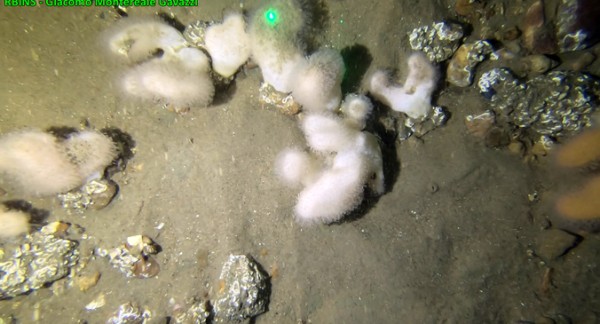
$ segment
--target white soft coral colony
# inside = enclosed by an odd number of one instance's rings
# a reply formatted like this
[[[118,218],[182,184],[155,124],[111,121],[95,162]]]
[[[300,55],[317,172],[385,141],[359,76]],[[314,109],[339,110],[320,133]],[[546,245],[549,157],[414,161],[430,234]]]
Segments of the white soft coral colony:
[[[28,196],[47,196],[68,191],[84,184],[88,179],[101,176],[104,170],[113,160],[117,155],[115,146],[111,139],[99,132],[91,130],[87,130],[71,134],[67,139],[59,140],[51,134],[39,130],[31,129],[4,134],[0,139],[0,187],[16,193]]]
[[[408,67],[409,71],[404,85],[395,84],[390,80],[390,76],[386,71],[380,70],[376,71],[372,74],[368,85],[370,93],[377,99],[396,111],[404,113],[410,117],[416,119],[421,119],[428,116],[432,109],[431,101],[431,97],[436,85],[438,77],[438,71],[423,53],[418,52],[411,55],[408,60]]]
[[[381,151],[376,138],[371,134],[361,130],[372,108],[370,101],[364,96],[349,94],[342,104],[342,117],[329,112],[324,106],[321,112],[309,112],[301,122],[301,128],[305,135],[307,143],[313,153],[309,153],[296,149],[286,149],[277,158],[277,173],[284,182],[296,186],[300,185],[304,188],[299,194],[297,203],[294,210],[297,221],[302,224],[329,223],[337,221],[357,207],[363,200],[365,186],[369,187],[374,193],[380,195],[384,193],[384,180]]]
[[[206,106],[211,103],[214,93],[214,87],[210,74],[210,60],[202,51],[196,48],[188,47],[185,40],[180,32],[164,22],[154,18],[144,19],[126,18],[118,22],[112,29],[107,32],[107,42],[111,53],[126,60],[134,66],[126,70],[120,81],[123,92],[127,95],[138,99],[173,105],[177,108],[187,108],[191,106]]]
[[[328,223],[337,221],[357,207],[363,200],[365,184],[378,194],[382,194],[384,190],[382,159],[378,142],[372,134],[362,131],[372,107],[367,97],[350,94],[342,105],[342,114],[334,113],[340,107],[342,78],[345,72],[343,59],[339,52],[332,49],[322,48],[307,56],[304,50],[307,46],[300,35],[309,19],[295,1],[273,1],[256,12],[251,21],[249,32],[252,46],[252,58],[259,65],[264,80],[279,91],[289,93],[302,107],[304,114],[301,124],[310,152],[295,148],[286,149],[277,157],[276,172],[283,182],[295,187],[302,187],[294,211],[297,221],[303,224]],[[264,20],[271,9],[282,14],[274,21]]]
[[[214,71],[224,77],[230,77],[236,73],[240,66],[244,64],[249,58],[251,49],[250,39],[246,31],[246,24],[243,15],[239,13],[231,13],[225,17],[223,23],[212,25],[206,29],[205,36],[205,46],[212,60],[212,64]]]
[[[342,104],[341,114],[335,114],[341,103],[341,83],[345,70],[343,59],[337,50],[322,48],[307,56],[305,52],[307,46],[300,35],[305,28],[308,17],[297,1],[275,0],[260,8],[251,19],[247,31],[242,14],[229,14],[221,24],[215,24],[206,29],[205,46],[212,59],[212,69],[224,77],[231,77],[250,56],[259,67],[264,81],[279,91],[290,93],[303,107],[305,118],[301,125],[311,152],[298,149],[288,149],[281,153],[276,164],[276,170],[281,179],[288,184],[302,187],[295,209],[296,219],[303,223],[330,223],[338,220],[356,208],[363,201],[364,187],[368,186],[377,194],[383,194],[384,186],[381,152],[376,137],[362,130],[373,107],[367,97],[350,94]],[[190,48],[178,31],[157,19],[133,20],[123,19],[108,35],[109,47],[114,55],[125,57],[133,66],[127,70],[121,81],[124,92],[133,97],[181,106],[208,105],[212,100],[214,89],[210,76],[211,66],[208,57],[196,48]],[[268,19],[268,12],[276,12],[274,19]]]

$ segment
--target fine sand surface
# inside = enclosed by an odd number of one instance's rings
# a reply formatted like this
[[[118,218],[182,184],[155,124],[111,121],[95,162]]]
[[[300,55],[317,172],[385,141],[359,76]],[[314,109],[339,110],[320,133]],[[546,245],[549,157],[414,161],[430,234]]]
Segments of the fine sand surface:
[[[388,163],[388,192],[370,205],[367,211],[351,222],[302,228],[294,221],[292,212],[297,192],[282,185],[272,172],[276,154],[286,147],[305,145],[294,118],[261,107],[257,99],[261,73],[255,68],[239,74],[233,89],[208,108],[195,108],[182,116],[155,105],[128,100],[119,95],[117,78],[124,67],[103,52],[98,36],[116,21],[112,8],[33,8],[3,8],[0,12],[0,88],[0,134],[25,127],[80,126],[86,119],[94,128],[116,127],[133,136],[137,149],[125,172],[112,177],[120,186],[119,197],[103,210],[69,215],[50,199],[31,200],[35,207],[51,211],[48,221],[61,220],[81,225],[102,247],[117,247],[128,235],[147,234],[164,249],[156,258],[162,269],[157,277],[149,279],[128,279],[101,258],[89,262],[87,271],[99,271],[102,276],[97,285],[84,293],[75,287],[44,289],[0,303],[0,314],[5,318],[12,314],[20,323],[32,323],[37,316],[40,323],[102,323],[123,303],[134,302],[152,311],[152,323],[163,323],[172,312],[170,300],[183,305],[193,297],[214,297],[221,268],[229,254],[251,254],[272,275],[269,311],[255,319],[257,323],[511,323],[543,320],[545,316],[559,321],[564,314],[579,324],[599,321],[600,238],[592,236],[551,265],[554,277],[549,287],[542,287],[543,277],[549,267],[531,253],[544,225],[542,210],[528,200],[528,194],[548,188],[544,170],[526,164],[504,150],[490,150],[465,132],[464,115],[482,111],[487,103],[474,88],[441,90],[435,101],[453,113],[449,123],[420,139],[385,144],[395,163]],[[339,50],[359,43],[374,57],[370,67],[402,67],[410,51],[407,34],[412,28],[451,16],[452,1],[379,1],[327,0],[328,24],[320,43]],[[208,3],[195,8],[130,8],[130,15],[150,15],[158,10],[174,14],[184,25],[197,19],[220,20],[224,11],[241,7],[239,1],[212,1]],[[87,312],[84,306],[101,294],[106,295],[106,306]],[[256,8],[256,1],[242,1],[246,9]]]

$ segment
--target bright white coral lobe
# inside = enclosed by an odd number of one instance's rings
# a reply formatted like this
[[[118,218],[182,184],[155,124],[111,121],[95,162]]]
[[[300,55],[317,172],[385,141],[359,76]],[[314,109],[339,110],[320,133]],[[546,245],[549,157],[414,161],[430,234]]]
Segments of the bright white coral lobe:
[[[249,58],[251,50],[250,39],[245,30],[246,24],[243,15],[239,13],[227,15],[221,24],[212,25],[206,29],[205,38],[205,46],[212,59],[212,64],[214,71],[224,77],[229,77],[236,73],[240,66],[244,64]]]
[[[28,196],[46,196],[68,191],[82,185],[91,176],[97,173],[101,173],[116,156],[116,152],[113,142],[103,134],[95,131],[84,131],[73,134],[64,141],[57,140],[53,135],[37,130],[27,130],[5,134],[0,139],[0,187]]]
[[[404,85],[393,84],[390,79],[390,75],[383,70],[375,71],[371,76],[368,85],[370,93],[376,98],[396,111],[402,112],[413,118],[418,119],[426,117],[430,112],[432,108],[431,101],[431,97],[436,85],[438,76],[437,70],[423,53],[414,53],[409,57],[408,62],[409,73]]]
[[[212,101],[215,89],[210,74],[210,60],[200,49],[189,47],[182,34],[175,28],[157,19],[133,19],[127,18],[121,20],[109,33],[107,37],[109,50],[114,54],[125,58],[134,65],[123,73],[120,83],[122,91],[127,95],[137,99],[168,105],[172,105],[176,108],[186,108],[194,106],[208,106]]]

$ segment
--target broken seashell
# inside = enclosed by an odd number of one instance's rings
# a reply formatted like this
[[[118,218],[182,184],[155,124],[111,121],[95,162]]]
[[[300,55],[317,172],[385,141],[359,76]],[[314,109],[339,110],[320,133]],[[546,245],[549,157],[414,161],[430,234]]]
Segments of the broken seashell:
[[[65,237],[67,234],[67,232],[71,225],[70,223],[63,222],[59,221],[55,221],[48,224],[44,226],[40,229],[40,232],[45,235],[53,235],[56,237]]]
[[[151,254],[155,254],[160,251],[160,247],[153,241],[148,237],[144,235],[133,235],[135,236],[130,236],[126,238],[126,246],[130,253],[134,255],[141,255],[145,256]]]
[[[89,311],[95,310],[104,306],[106,303],[105,295],[102,293],[101,293],[89,303],[85,306],[85,309]]]
[[[132,271],[135,277],[143,279],[155,277],[160,271],[160,267],[158,263],[155,259],[150,256],[146,256],[138,261],[133,265]]]

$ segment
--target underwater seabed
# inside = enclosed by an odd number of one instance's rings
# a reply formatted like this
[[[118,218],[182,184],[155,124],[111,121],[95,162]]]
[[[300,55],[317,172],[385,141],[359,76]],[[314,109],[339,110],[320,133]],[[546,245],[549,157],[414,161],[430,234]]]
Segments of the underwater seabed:
[[[52,199],[31,199],[33,207],[50,211],[47,221],[62,221],[80,225],[90,240],[103,248],[118,246],[129,236],[146,234],[163,248],[155,257],[161,268],[157,276],[149,279],[127,278],[100,257],[89,260],[81,275],[101,274],[97,284],[85,291],[63,279],[27,295],[0,301],[0,317],[5,320],[15,318],[20,323],[103,323],[123,304],[131,302],[151,311],[151,322],[163,323],[177,308],[186,307],[195,299],[212,299],[219,289],[219,272],[230,254],[251,254],[271,277],[268,311],[255,319],[255,323],[396,323],[400,317],[405,323],[461,322],[465,323],[529,321],[543,324],[545,319],[598,322],[600,282],[598,278],[600,237],[589,235],[564,256],[546,262],[533,252],[539,246],[546,223],[533,194],[543,197],[549,183],[543,169],[532,168],[504,150],[490,150],[465,132],[464,116],[480,113],[487,103],[474,87],[462,89],[444,87],[435,100],[453,114],[447,124],[419,139],[387,143],[383,150],[397,156],[396,174],[389,178],[387,193],[368,204],[356,219],[338,224],[303,227],[294,221],[293,213],[297,192],[286,187],[275,177],[273,167],[277,154],[288,146],[304,146],[305,139],[295,120],[276,111],[261,108],[257,98],[261,71],[249,68],[237,75],[234,86],[207,108],[194,108],[184,115],[119,97],[117,88],[118,67],[100,49],[98,36],[115,22],[112,8],[4,8],[0,13],[1,53],[0,134],[24,127],[45,128],[58,125],[78,127],[85,122],[97,129],[111,126],[127,132],[136,142],[135,154],[124,171],[111,178],[121,187],[116,200],[100,211],[69,214]],[[387,0],[366,8],[363,1],[327,1],[329,24],[321,42],[339,50],[360,43],[373,58],[372,67],[395,67],[411,53],[407,35],[414,27],[450,16],[449,9],[437,6],[435,1],[412,3]],[[239,1],[202,4],[197,8],[160,8],[163,12],[175,15],[179,21],[220,20],[226,8],[239,9]],[[158,9],[150,8],[129,8],[131,15],[151,15]],[[86,306],[103,295],[105,305],[86,311]],[[257,7],[254,1],[242,2],[245,8]],[[548,245],[564,246],[565,242],[552,241]],[[95,247],[81,243],[88,252]]]

